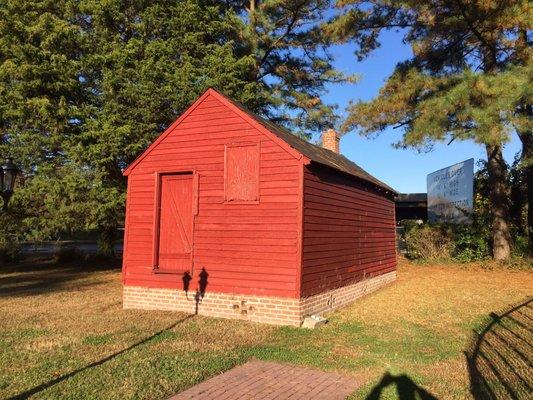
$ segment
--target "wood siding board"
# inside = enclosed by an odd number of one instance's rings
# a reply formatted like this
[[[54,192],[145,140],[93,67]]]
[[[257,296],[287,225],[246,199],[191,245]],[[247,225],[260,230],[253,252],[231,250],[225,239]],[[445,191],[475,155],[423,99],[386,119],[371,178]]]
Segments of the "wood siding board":
[[[125,245],[124,281],[126,285],[135,285],[158,288],[182,288],[182,274],[154,274],[153,269],[157,247],[154,234],[159,231],[156,225],[158,209],[158,174],[193,170],[197,181],[193,194],[197,192],[193,240],[193,273],[190,290],[196,290],[201,269],[205,268],[209,276],[206,290],[236,293],[299,297],[298,269],[301,264],[301,242],[303,235],[299,232],[301,165],[300,160],[236,113],[224,111],[225,104],[207,95],[185,118],[180,118],[181,123],[172,125],[128,172],[128,192],[131,198],[127,207],[129,241]],[[259,202],[255,204],[224,204],[224,147],[236,143],[256,143],[259,149]]]
[[[304,164],[305,160],[303,158],[300,162],[299,173],[298,192],[298,229],[297,227],[298,234],[298,255],[297,253],[298,265],[296,279],[297,295],[300,299],[302,296],[302,281],[303,269],[304,247],[304,190],[305,186],[304,177]]]
[[[330,169],[311,164],[305,167],[304,176],[303,256],[302,261],[301,295],[308,296],[357,282],[371,275],[394,271],[396,264],[394,203],[384,194],[371,190],[358,180],[336,173]]]

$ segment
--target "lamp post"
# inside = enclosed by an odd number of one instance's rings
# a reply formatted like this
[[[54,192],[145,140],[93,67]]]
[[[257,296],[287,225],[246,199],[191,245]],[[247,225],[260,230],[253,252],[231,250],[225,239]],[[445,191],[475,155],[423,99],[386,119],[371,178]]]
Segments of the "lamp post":
[[[8,203],[11,196],[12,196],[15,185],[15,183],[19,170],[17,166],[13,162],[13,158],[6,158],[5,164],[0,167],[0,194],[3,200],[3,211],[7,210]]]

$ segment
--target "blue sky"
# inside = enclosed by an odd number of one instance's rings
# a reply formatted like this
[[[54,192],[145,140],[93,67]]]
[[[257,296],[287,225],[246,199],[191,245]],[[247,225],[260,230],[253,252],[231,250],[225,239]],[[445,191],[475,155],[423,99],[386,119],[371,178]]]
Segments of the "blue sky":
[[[341,139],[340,147],[342,153],[379,179],[401,192],[426,192],[426,174],[447,166],[473,157],[476,162],[480,159],[485,159],[485,151],[483,147],[472,142],[453,142],[448,147],[447,143],[437,144],[430,153],[420,153],[412,149],[406,150],[396,149],[391,146],[401,137],[401,129],[389,129],[375,139],[363,138],[353,131]],[[410,48],[402,43],[400,34],[393,32],[385,32],[382,36],[382,46],[363,62],[357,62],[350,45],[338,46],[332,50],[337,60],[335,64],[337,68],[346,73],[357,73],[360,77],[359,82],[353,85],[333,86],[324,98],[326,102],[339,104],[339,115],[345,115],[345,109],[350,100],[368,100],[375,96],[386,79],[392,72],[397,62],[404,60],[410,56]],[[512,162],[521,145],[515,134],[510,142],[505,146],[504,155],[508,162]]]

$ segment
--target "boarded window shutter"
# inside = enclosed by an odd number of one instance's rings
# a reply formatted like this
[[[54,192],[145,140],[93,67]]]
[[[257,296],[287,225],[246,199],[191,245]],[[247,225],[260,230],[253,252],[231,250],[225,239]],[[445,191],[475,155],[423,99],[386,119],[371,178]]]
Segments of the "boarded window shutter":
[[[225,201],[230,202],[259,201],[259,175],[260,153],[258,144],[236,144],[234,145],[227,145],[225,151]]]

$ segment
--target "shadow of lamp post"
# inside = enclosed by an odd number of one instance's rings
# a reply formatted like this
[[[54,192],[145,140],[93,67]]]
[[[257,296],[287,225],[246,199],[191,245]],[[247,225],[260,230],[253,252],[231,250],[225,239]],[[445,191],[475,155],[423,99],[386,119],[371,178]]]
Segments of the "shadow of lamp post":
[[[3,200],[3,210],[6,211],[15,186],[15,182],[19,171],[18,167],[14,164],[12,158],[7,158],[5,164],[2,166],[0,166],[0,194]]]

